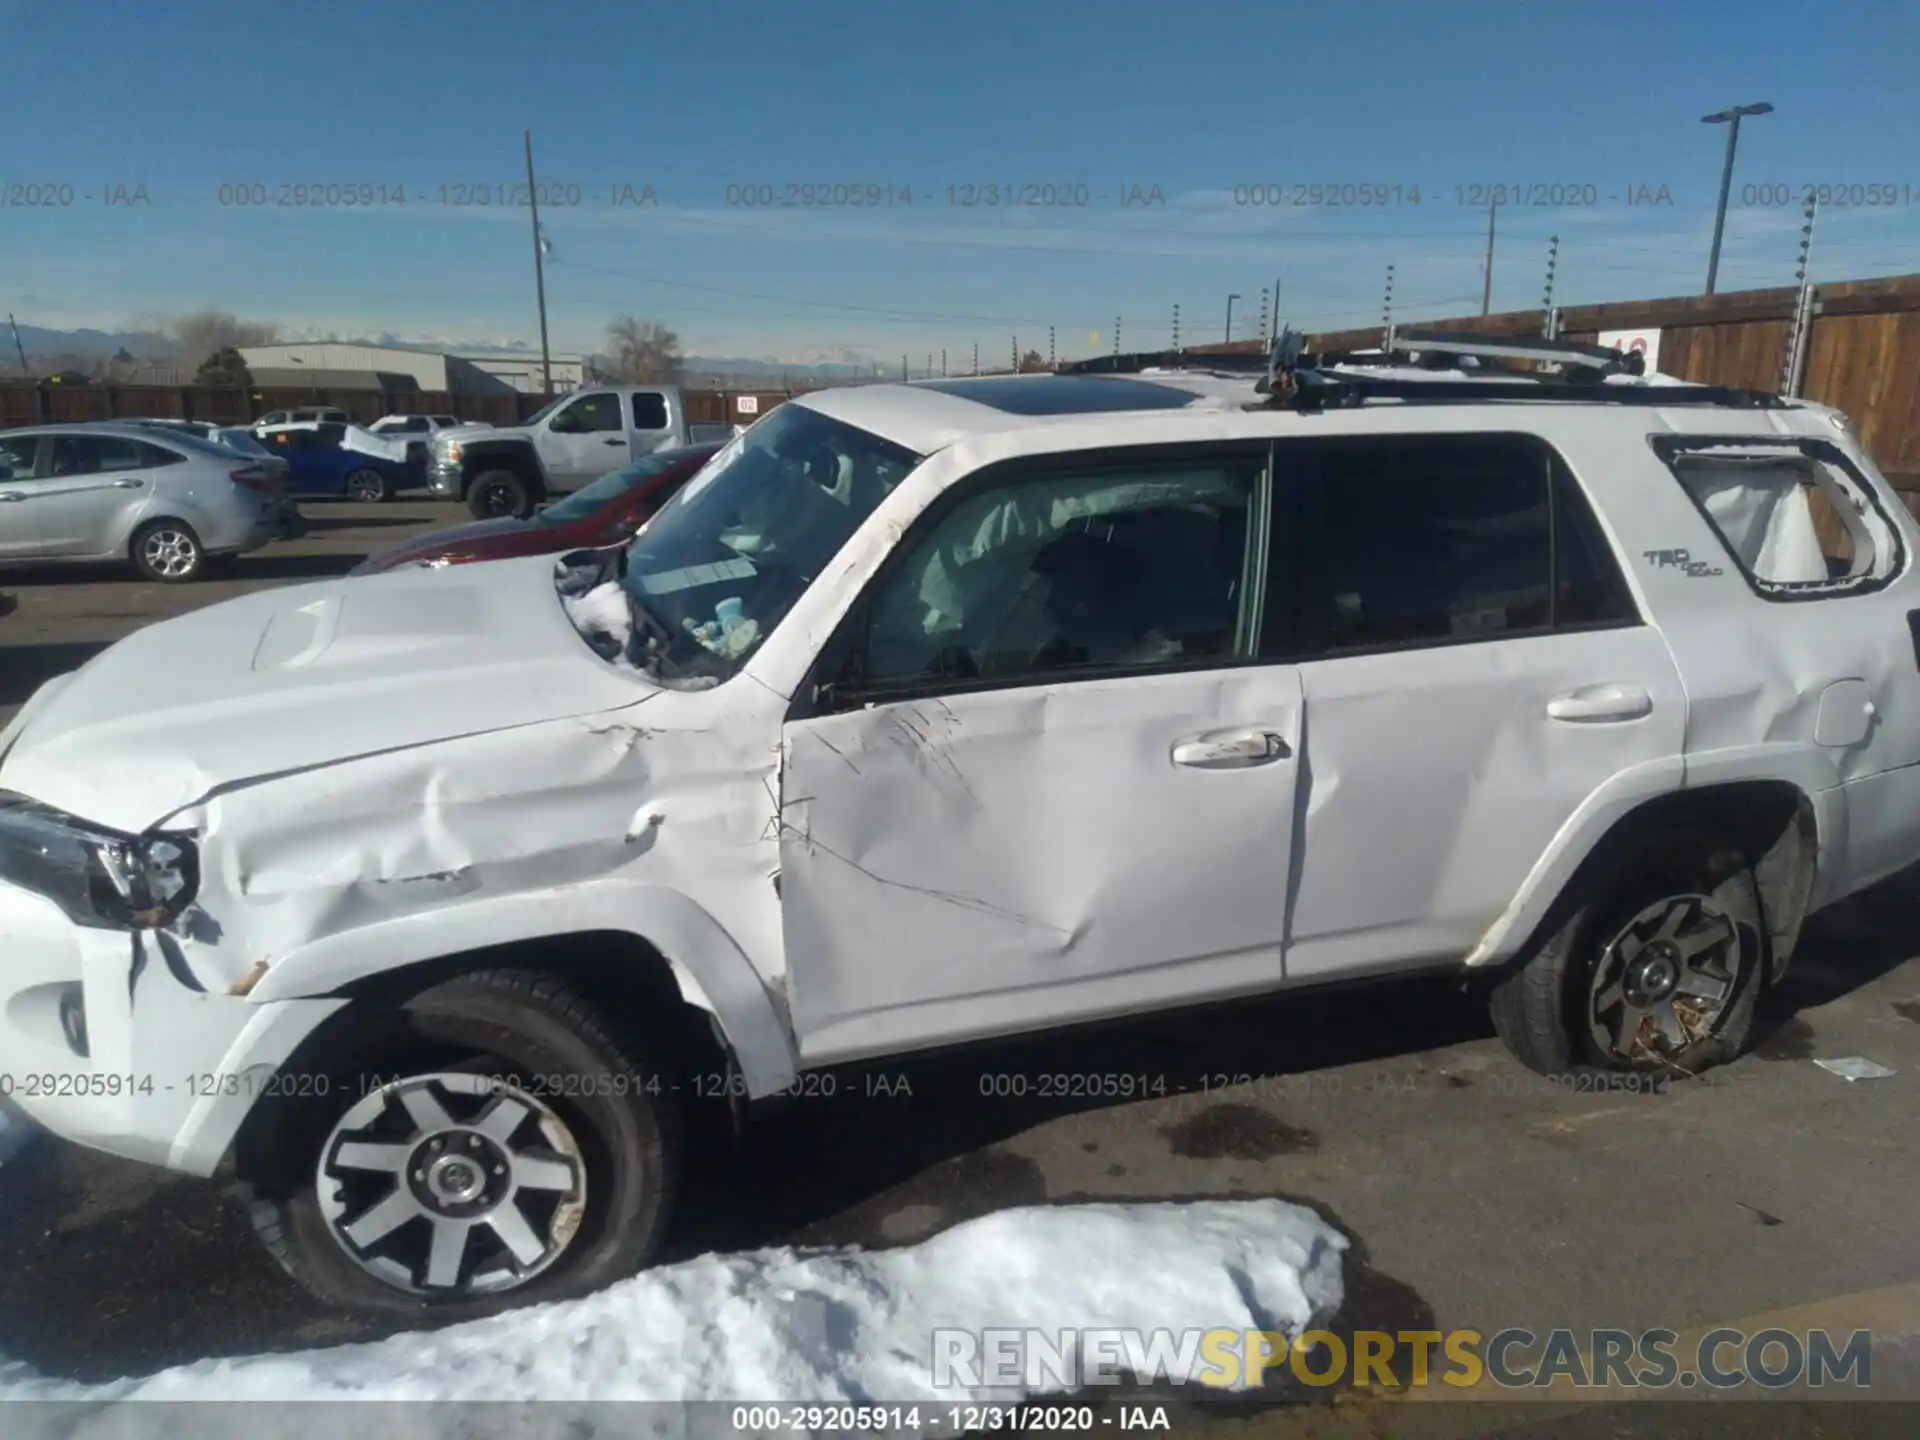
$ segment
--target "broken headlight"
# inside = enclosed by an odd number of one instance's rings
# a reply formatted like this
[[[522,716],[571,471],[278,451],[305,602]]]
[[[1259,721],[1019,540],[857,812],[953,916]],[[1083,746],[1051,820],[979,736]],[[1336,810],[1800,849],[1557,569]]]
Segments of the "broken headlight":
[[[150,929],[168,924],[192,903],[198,884],[198,855],[190,838],[168,835],[129,836],[90,825],[25,797],[0,793],[0,879],[53,901],[75,924],[106,929]]]

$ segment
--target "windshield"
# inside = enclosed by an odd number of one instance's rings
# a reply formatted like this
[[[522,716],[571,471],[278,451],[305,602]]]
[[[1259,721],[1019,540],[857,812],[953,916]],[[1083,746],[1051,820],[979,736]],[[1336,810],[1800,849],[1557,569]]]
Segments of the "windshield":
[[[544,420],[562,405],[574,397],[569,394],[564,394],[549,401],[519,424],[523,427],[531,428]]]
[[[610,473],[543,510],[535,518],[535,523],[542,525],[564,525],[585,519],[638,486],[678,466],[694,464],[710,457],[718,447],[687,447],[655,452],[628,466]]]
[[[225,428],[214,431],[212,438],[234,451],[250,455],[268,455],[272,453],[257,441],[251,433],[243,429]]]
[[[729,678],[779,622],[860,525],[923,458],[900,446],[790,402],[735,439],[666,504],[628,546],[622,583],[634,615],[636,654],[665,679]]]

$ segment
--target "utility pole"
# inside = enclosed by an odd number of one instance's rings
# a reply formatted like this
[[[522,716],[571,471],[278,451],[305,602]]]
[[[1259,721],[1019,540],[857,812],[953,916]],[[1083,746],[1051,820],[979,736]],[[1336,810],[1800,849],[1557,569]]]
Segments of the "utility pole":
[[[1495,223],[1497,211],[1497,201],[1490,199],[1483,293],[1482,316],[1490,313],[1492,270],[1495,242]]]
[[[1181,348],[1179,335],[1180,325],[1180,307],[1176,302],[1173,306],[1172,321],[1172,348],[1178,354]]]
[[[933,374],[933,359],[932,352],[929,352],[927,358],[926,377],[931,378]]]
[[[948,373],[947,351],[943,348],[940,352],[940,373],[942,378],[946,378]]]
[[[1395,271],[1395,266],[1390,263],[1386,268],[1383,302],[1383,336],[1382,345],[1383,351],[1391,349],[1394,336],[1394,329],[1392,319],[1392,305]]]
[[[543,244],[539,224],[533,155],[529,128],[523,131],[527,177],[533,232],[533,245],[540,332],[544,395],[550,399],[553,395],[546,302],[544,292]]]
[[[979,347],[977,341],[973,345],[973,351],[972,374],[977,377],[979,374]]]
[[[1048,367],[1050,371],[1057,369],[1055,341],[1055,327],[1049,326],[1049,338]]]
[[[1224,343],[1231,343],[1231,331],[1233,308],[1235,301],[1243,297],[1236,293],[1230,293],[1227,299]]]
[[[1774,108],[1769,102],[1734,107],[1702,117],[1702,124],[1729,124],[1729,130],[1710,252],[1705,294],[1714,295],[1726,212],[1728,205],[1740,124],[1742,117],[1770,114]]]
[[[1268,338],[1268,331],[1267,327],[1269,296],[1268,292],[1264,287],[1260,294],[1260,307],[1258,327],[1258,334],[1263,346]]]
[[[903,353],[902,358],[901,376],[903,384],[909,379],[908,356]]]
[[[1013,373],[1020,373],[1020,354],[1018,346],[1017,336],[1011,336],[1010,345],[1012,360],[1011,369]]]
[[[1117,356],[1121,353],[1121,317],[1116,316],[1114,331],[1114,355]]]
[[[17,323],[11,311],[8,315],[9,325],[12,331],[23,374],[30,377],[31,371],[26,358]]]

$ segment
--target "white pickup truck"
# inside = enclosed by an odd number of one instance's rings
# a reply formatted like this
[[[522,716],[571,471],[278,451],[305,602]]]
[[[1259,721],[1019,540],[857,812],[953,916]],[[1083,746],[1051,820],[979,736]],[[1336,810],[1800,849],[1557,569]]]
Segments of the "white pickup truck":
[[[691,443],[683,397],[677,388],[661,386],[610,386],[583,390],[553,400],[520,425],[508,427],[466,427],[437,431],[432,437],[428,484],[435,495],[464,500],[477,519],[529,515],[545,497],[572,492],[652,452]]]

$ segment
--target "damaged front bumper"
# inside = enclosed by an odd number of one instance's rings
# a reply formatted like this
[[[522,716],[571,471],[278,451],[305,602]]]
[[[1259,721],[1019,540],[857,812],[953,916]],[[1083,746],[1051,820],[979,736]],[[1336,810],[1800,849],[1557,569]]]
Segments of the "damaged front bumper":
[[[213,1174],[253,1103],[290,1081],[281,1068],[302,1040],[346,1001],[327,999],[256,1004],[239,995],[207,993],[178,959],[178,944],[167,931],[110,929],[75,924],[49,899],[0,881],[0,1071],[0,1091],[47,1131],[88,1147],[202,1176]]]

